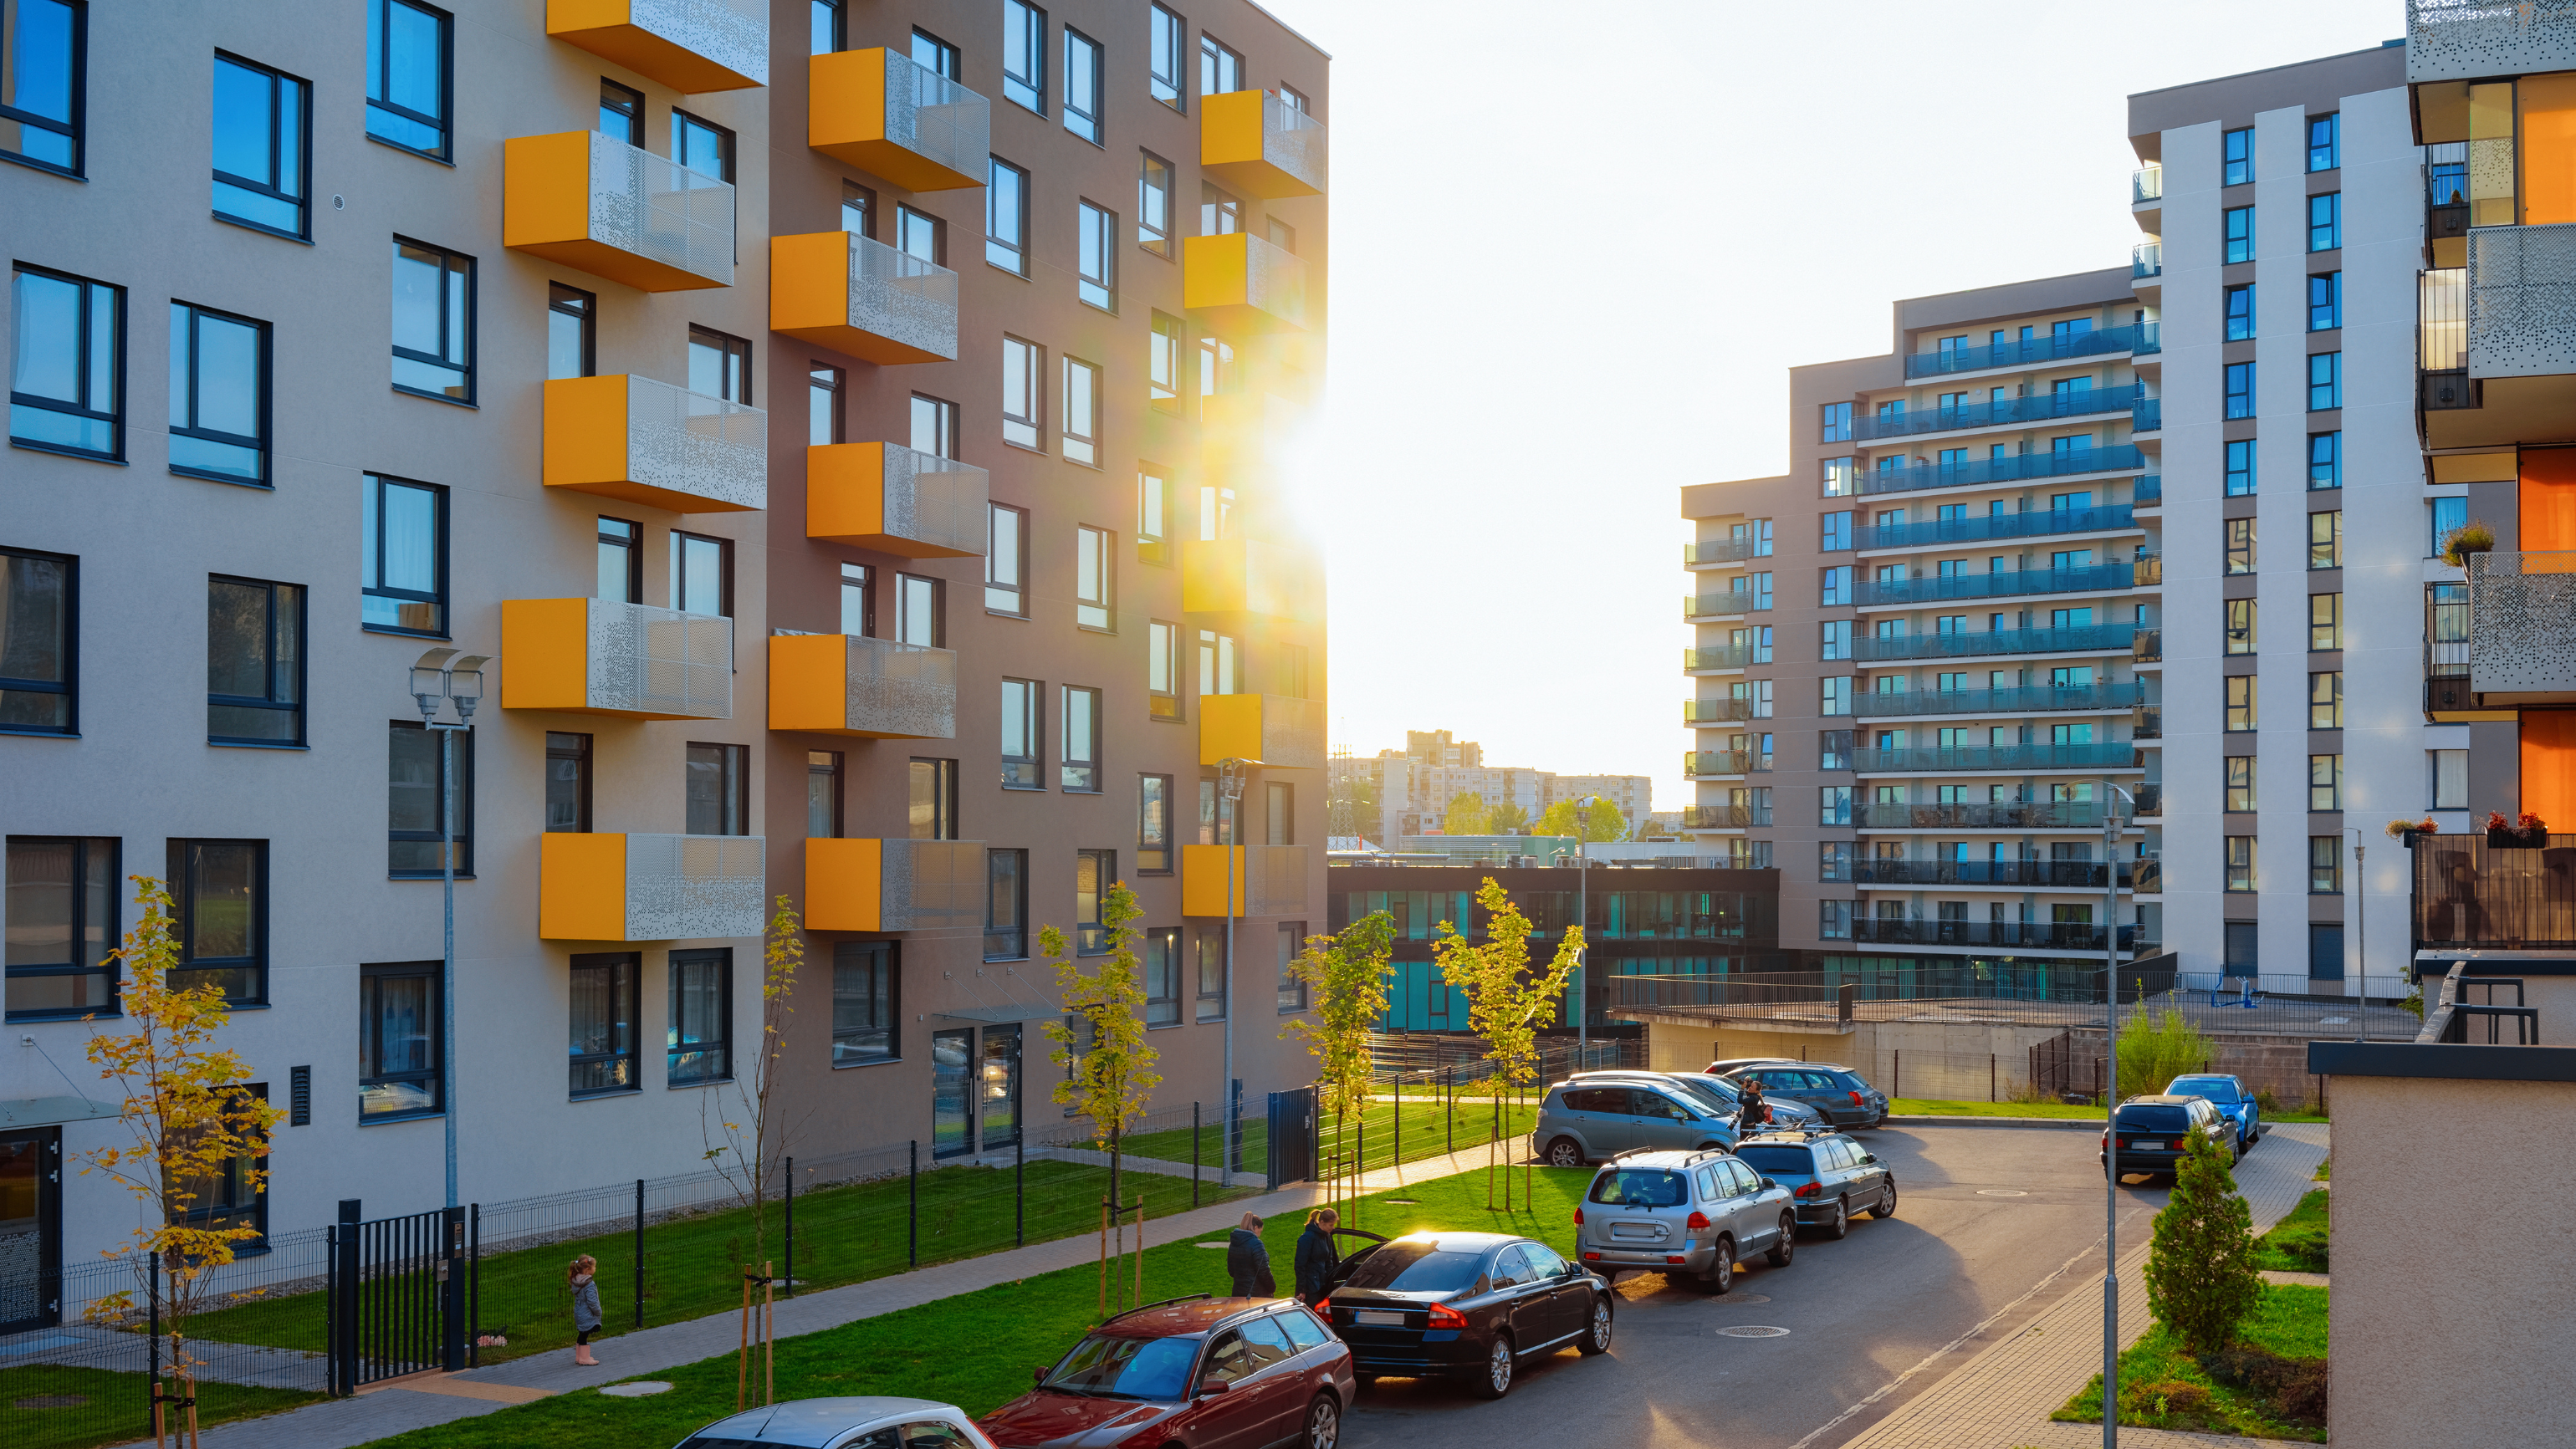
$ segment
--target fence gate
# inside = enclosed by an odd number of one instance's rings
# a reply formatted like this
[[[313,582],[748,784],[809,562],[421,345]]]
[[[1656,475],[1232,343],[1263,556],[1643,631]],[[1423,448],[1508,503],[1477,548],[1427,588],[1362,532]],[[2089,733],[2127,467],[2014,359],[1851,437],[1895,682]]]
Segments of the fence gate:
[[[464,1368],[465,1209],[461,1207],[362,1222],[360,1200],[341,1200],[338,1223],[331,1228],[331,1391],[345,1396],[364,1385],[427,1370]]]
[[[1317,1168],[1318,1096],[1315,1087],[1268,1094],[1268,1186],[1273,1190],[1287,1183],[1314,1180]]]

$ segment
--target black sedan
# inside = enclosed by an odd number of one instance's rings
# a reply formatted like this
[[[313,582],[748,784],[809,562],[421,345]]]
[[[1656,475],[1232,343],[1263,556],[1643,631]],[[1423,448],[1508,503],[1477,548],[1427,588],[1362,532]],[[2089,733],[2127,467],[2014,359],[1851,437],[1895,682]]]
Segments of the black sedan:
[[[1509,1391],[1520,1362],[1572,1345],[1588,1356],[1606,1352],[1612,1343],[1614,1297],[1607,1282],[1531,1239],[1481,1232],[1410,1234],[1358,1252],[1342,1264],[1326,1305],[1335,1332],[1349,1345],[1361,1383],[1379,1376],[1464,1378],[1481,1398],[1499,1398]]]

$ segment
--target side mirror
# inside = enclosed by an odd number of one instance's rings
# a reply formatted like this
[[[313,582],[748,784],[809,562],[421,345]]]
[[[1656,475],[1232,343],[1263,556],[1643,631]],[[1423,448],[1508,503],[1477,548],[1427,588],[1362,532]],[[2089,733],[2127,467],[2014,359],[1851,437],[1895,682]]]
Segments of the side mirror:
[[[1041,1365],[1033,1367],[1032,1373],[1033,1385],[1042,1387],[1048,1374],[1045,1366]]]
[[[1772,1189],[1778,1186],[1777,1182],[1768,1176],[1764,1176],[1759,1179],[1762,1188],[1766,1190]]]
[[[1227,1380],[1211,1378],[1203,1381],[1198,1385],[1197,1396],[1203,1396],[1226,1393],[1230,1391],[1231,1385]]]

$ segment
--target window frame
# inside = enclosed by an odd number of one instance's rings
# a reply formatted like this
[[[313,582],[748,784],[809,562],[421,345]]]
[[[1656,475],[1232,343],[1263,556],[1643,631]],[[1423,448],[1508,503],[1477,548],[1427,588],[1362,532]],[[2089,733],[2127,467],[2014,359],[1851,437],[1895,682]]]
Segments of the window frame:
[[[1100,911],[1118,879],[1115,849],[1077,848],[1075,858],[1074,955],[1079,956],[1100,956],[1109,954],[1112,945]],[[1084,878],[1088,873],[1091,887],[1085,891]]]
[[[605,971],[609,1049],[591,1052],[571,1051],[568,1056],[567,1098],[574,1100],[641,1093],[641,1044],[646,1031],[641,1012],[641,953],[635,952],[574,954],[569,958],[568,1032],[581,1024],[574,1008],[581,996],[582,972]],[[623,1068],[624,1081],[588,1086],[573,1085],[583,1068],[603,1066]],[[619,1025],[624,1027],[625,1044],[622,1050],[613,1045]]]
[[[2341,509],[2333,510],[2313,510],[2309,511],[2308,568],[2314,570],[2342,567]],[[2320,540],[2318,522],[2320,518],[2333,520],[2325,526],[2326,537]],[[2322,549],[2324,561],[2319,561]]]
[[[2343,729],[2343,670],[2309,671],[2308,707],[2309,711],[2308,729]],[[2321,717],[2329,722],[2319,724]]]
[[[713,617],[734,618],[734,557],[733,540],[710,535],[698,534],[675,528],[668,531],[670,557],[669,582],[669,607],[677,612],[694,613],[684,606],[692,590],[688,566],[691,543],[715,545],[717,606]]]
[[[2222,687],[2223,733],[2259,731],[2259,697],[2258,676],[2250,674],[2224,676]]]
[[[625,561],[624,570],[626,576],[623,593],[612,602],[641,604],[643,596],[642,578],[643,528],[642,523],[606,515],[595,515],[595,566],[600,552],[613,547],[623,554]],[[627,530],[622,539],[612,537],[605,525],[617,524]]]
[[[665,1089],[680,1090],[716,1085],[733,1080],[735,1069],[732,1038],[734,1029],[733,952],[731,947],[678,949],[668,953],[666,970],[669,1005],[665,1035]],[[710,1033],[706,1023],[688,1018],[689,987],[684,983],[683,968],[714,967],[718,984],[712,998],[717,1018]],[[693,1057],[703,1063],[682,1075],[682,1062]]]
[[[358,1125],[362,1126],[443,1116],[446,1108],[444,1093],[445,1042],[443,999],[446,986],[443,961],[427,961],[360,965],[360,1051]],[[380,983],[397,979],[427,979],[430,989],[423,1020],[429,1041],[428,1067],[392,1072],[383,1071],[385,1023]],[[367,1088],[402,1084],[425,1088],[429,1105],[377,1112],[367,1110]]]
[[[1076,290],[1079,303],[1115,315],[1119,312],[1116,271],[1117,241],[1120,224],[1118,214],[1085,198],[1078,198]]]
[[[932,575],[898,571],[893,576],[894,613],[893,630],[889,637],[897,643],[918,647],[946,649],[944,621],[945,611],[945,580]]]
[[[985,259],[987,264],[1024,279],[1030,276],[1028,249],[1030,191],[1028,170],[989,153],[985,216]],[[1006,222],[1011,230],[1007,238],[997,227]],[[1009,195],[1008,212],[1005,216],[1005,192]]]
[[[1088,524],[1076,524],[1075,625],[1084,632],[1116,634],[1116,534]]]
[[[2257,468],[2258,452],[2255,439],[2226,440],[2223,445],[2223,492],[2226,497],[2245,497],[2256,496],[2259,484]]]
[[[986,853],[986,921],[983,939],[983,959],[989,962],[1028,959],[1027,905],[1028,895],[1027,849],[1019,848],[987,848]],[[1011,922],[997,920],[996,905],[1003,900],[1006,884],[1010,896]]]
[[[8,722],[5,710],[0,710],[0,733],[74,739],[80,736],[79,622],[79,557],[0,545],[0,561],[12,560],[55,565],[60,573],[57,650],[60,680],[48,680],[17,676],[0,676],[0,706],[6,705],[10,694],[60,696],[63,700],[61,725],[36,725]],[[8,576],[16,573],[16,565],[0,573],[0,586],[8,586]]]
[[[604,123],[599,128],[601,133],[637,149],[644,149],[649,104],[642,92],[602,76],[599,115],[602,123],[612,111],[626,119],[621,133],[608,130]]]
[[[1138,232],[1138,248],[1168,261],[1175,258],[1173,201],[1177,172],[1171,163],[1155,153],[1140,148]],[[1159,223],[1153,219],[1159,214]]]
[[[1185,700],[1182,634],[1182,625],[1173,621],[1149,620],[1147,671],[1149,718],[1157,721],[1179,723],[1185,719]]]
[[[747,408],[755,406],[753,348],[751,340],[692,323],[688,328],[686,364],[693,375],[700,352],[712,354],[717,360],[719,389],[738,389],[708,393],[691,387],[686,390],[696,394],[734,403]]]
[[[962,432],[962,411],[956,403],[917,392],[910,394],[908,418],[908,445],[918,452],[952,461],[959,461],[959,449]],[[921,447],[923,423],[929,422],[931,447]]]
[[[2235,814],[2254,813],[2258,808],[2258,788],[2257,757],[2250,754],[2241,755],[2231,754],[2222,756],[2222,812]]]
[[[962,84],[962,53],[958,47],[916,26],[911,27],[908,43],[903,53],[917,64],[943,78]],[[925,61],[920,53],[926,48],[931,52],[931,58]]]
[[[1003,339],[1002,359],[1003,369],[1001,400],[1002,440],[1005,446],[1042,453],[1046,451],[1045,347],[1030,340],[1006,333]]]
[[[2256,261],[2255,207],[2248,205],[2222,209],[2221,256],[2223,265],[2232,265]],[[2243,229],[2241,235],[2236,231],[2240,218]]]
[[[2310,193],[2307,197],[2307,218],[2308,244],[2306,249],[2310,254],[2340,249],[2341,213],[2341,192]],[[2318,220],[2321,209],[2325,213],[2323,221]]]
[[[1199,91],[1200,96],[1234,93],[1242,88],[1247,63],[1241,54],[1202,29],[1196,53],[1200,62]],[[1222,87],[1218,83],[1229,70],[1235,85]]]
[[[1175,870],[1174,832],[1175,777],[1170,773],[1139,773],[1136,869],[1138,875],[1171,875]]]
[[[361,474],[362,504],[361,630],[366,632],[438,639],[449,638],[450,493],[445,486],[373,472]],[[432,501],[431,573],[434,583],[430,591],[397,588],[384,584],[387,520],[383,499],[387,486],[428,493]],[[435,610],[435,625],[424,628],[372,621],[365,616],[367,601],[380,599],[425,605]]]
[[[2221,134],[2221,186],[2228,187],[2250,184],[2254,181],[2255,150],[2255,129],[2251,126],[2224,130]]]
[[[477,375],[479,262],[474,257],[396,233],[392,238],[395,265],[401,265],[405,248],[438,257],[440,292],[438,307],[441,356],[433,356],[395,344],[390,349],[395,363],[410,362],[413,366],[456,371],[461,378],[462,397],[445,390],[435,391],[401,381],[398,370],[390,384],[395,391],[464,407],[478,407],[479,384]],[[451,363],[444,354],[453,339],[448,335],[462,317],[461,363]],[[451,284],[463,287],[461,304],[447,293]],[[399,286],[388,289],[398,305]],[[392,0],[371,0],[371,3],[392,3]]]
[[[807,434],[809,446],[827,446],[841,444],[847,440],[846,404],[847,381],[845,368],[810,360],[806,366],[807,388]]]
[[[1105,722],[1105,692],[1094,686],[1059,685],[1059,788],[1062,792],[1097,795],[1104,792],[1101,731]]]
[[[847,8],[845,0],[809,0],[808,23],[808,42],[811,55],[836,53],[847,48]],[[827,32],[820,37],[829,44],[829,50],[810,50],[819,29]]]
[[[182,974],[219,971],[245,973],[252,989],[237,995],[227,992],[226,1001],[231,1006],[262,1006],[267,1005],[270,895],[269,840],[191,837],[167,840],[168,872],[173,903],[171,931],[179,959],[168,972],[174,987],[198,984],[195,980],[181,980]],[[201,957],[196,949],[201,851],[205,847],[239,847],[248,849],[254,881],[245,913],[245,934],[251,950],[240,956]]]
[[[184,377],[186,420],[172,416],[168,431],[171,438],[249,450],[257,458],[254,476],[226,472],[206,465],[176,461],[176,446],[166,468],[172,474],[246,487],[273,489],[273,327],[268,322],[174,298],[171,302],[174,335],[185,321],[186,361],[183,369],[173,357],[173,409],[183,405],[178,393]],[[251,330],[257,341],[254,388],[257,435],[235,434],[199,425],[200,395],[204,371],[200,341],[200,319],[206,317]],[[179,338],[173,335],[173,353],[179,350]]]
[[[1021,0],[1002,0],[1002,32],[1000,50],[1003,99],[1041,117],[1048,115],[1047,101],[1049,16],[1045,10]],[[1013,46],[1021,48],[1020,70],[1013,70]]]
[[[2340,115],[2338,111],[2306,117],[2307,158],[2306,171],[2310,174],[2340,168]],[[2318,140],[2319,130],[2322,126],[2326,138],[2321,146]],[[2320,165],[2320,151],[2324,159]]]
[[[2309,836],[2308,893],[2312,895],[2344,895],[2341,859],[2342,836],[2313,836]]]
[[[112,1018],[122,1016],[120,944],[123,902],[122,838],[10,835],[0,839],[0,851],[13,858],[22,847],[65,846],[71,850],[72,877],[69,889],[69,959],[61,963],[8,963],[0,981],[0,1012],[8,1021],[77,1020],[90,1017]],[[9,988],[21,980],[48,980],[69,977],[95,978],[102,984],[101,1005],[21,1008],[7,1003]],[[91,906],[103,907],[104,918],[95,933],[104,953],[95,964],[82,965],[83,939],[91,934]],[[103,882],[91,877],[103,869]],[[5,863],[0,863],[0,875],[6,875]],[[105,855],[103,867],[95,855]]]
[[[2342,326],[2341,315],[2343,270],[2339,269],[2329,272],[2308,274],[2308,332],[2338,330]],[[2321,285],[2327,296],[2321,303],[2318,296]]]
[[[598,305],[597,294],[550,279],[548,299],[548,380],[561,380],[554,370],[553,337],[554,318],[561,317],[575,318],[578,327],[580,351],[579,372],[560,376],[589,377],[596,375],[596,328]]]
[[[2252,598],[2222,600],[2223,654],[2227,656],[2253,656],[2259,652],[2259,618],[2258,601]]]
[[[1030,515],[1027,509],[988,501],[984,596],[986,613],[1021,619],[1029,618],[1028,550]],[[1000,523],[1006,515],[1011,521],[1008,527],[1008,548],[1004,547],[1005,534]],[[1005,569],[1012,577],[1001,577]]]
[[[845,752],[808,750],[806,754],[805,791],[805,839],[843,839],[846,830],[845,791]],[[816,832],[817,780],[826,782],[821,802],[828,817],[824,832]]]
[[[2313,592],[2308,595],[2308,647],[2310,652],[2333,652],[2343,649],[2343,594],[2338,592]]]
[[[2312,753],[2309,757],[2309,800],[2308,809],[2310,813],[2337,813],[2343,809],[2343,754],[2336,753]]]
[[[900,941],[887,939],[835,941],[831,965],[830,1067],[837,1069],[871,1066],[904,1060],[901,1024],[902,993]],[[856,1026],[844,1024],[842,1004],[846,998],[865,1001],[869,1020]],[[844,996],[844,973],[854,977],[863,972],[870,978],[866,990],[855,997]],[[882,1033],[883,1049],[867,1050],[859,1043]]]
[[[2255,339],[2260,321],[2256,309],[2256,284],[2250,282],[2222,287],[2222,340],[2231,342]]]
[[[590,833],[593,828],[593,763],[595,759],[594,735],[583,732],[548,730],[546,736],[546,815],[543,833]],[[557,765],[569,761],[573,766],[571,777],[574,813],[573,822],[559,827],[553,820],[554,786],[558,778]],[[578,742],[559,746],[557,740]]]
[[[1295,971],[1295,964],[1302,954],[1307,923],[1300,921],[1281,921],[1277,928],[1278,972],[1275,984],[1276,1014],[1282,1016],[1296,1015],[1311,1009],[1310,983]]]
[[[1060,109],[1064,128],[1079,138],[1105,149],[1105,47],[1068,23],[1064,28],[1063,52],[1065,75]],[[1087,89],[1091,98],[1087,105],[1077,104],[1077,96]]]
[[[1228,998],[1227,940],[1222,930],[1201,926],[1196,934],[1196,950],[1191,965],[1193,973],[1193,1018],[1200,1023],[1222,1022],[1228,1018],[1230,1004]],[[1216,967],[1212,991],[1209,970],[1211,956]]]
[[[1067,355],[1063,359],[1061,441],[1061,454],[1066,462],[1094,469],[1100,468],[1103,389],[1106,371],[1100,365]]]
[[[309,589],[303,585],[217,574],[209,574],[208,661],[210,672],[214,663],[212,588],[216,583],[254,587],[267,591],[265,619],[268,693],[261,697],[216,694],[210,677],[206,698],[209,710],[207,743],[218,747],[306,749],[307,745],[310,652]],[[291,714],[295,723],[291,740],[219,735],[214,732],[211,711],[217,708],[256,708]],[[279,649],[281,611],[277,592],[281,589],[294,589],[293,614],[294,653],[291,697],[281,702],[278,693],[281,681]]]
[[[716,741],[687,741],[683,749],[683,834],[702,837],[739,838],[751,835],[752,796],[749,745]],[[701,778],[698,773],[702,765],[712,765],[715,791],[713,802],[718,829],[707,831],[690,830],[701,797],[695,787]],[[711,758],[703,762],[698,756],[699,751],[713,752]]]
[[[1145,1003],[1144,1022],[1147,1031],[1182,1025],[1180,987],[1184,968],[1180,927],[1145,928],[1141,933],[1140,962]],[[1155,994],[1159,984],[1162,994]]]
[[[868,565],[845,559],[840,561],[838,571],[838,632],[846,636],[876,637],[876,594],[877,570]],[[854,621],[852,614],[854,604],[857,616]]]
[[[0,105],[0,119],[67,138],[72,158],[67,165],[47,161],[18,150],[0,150],[0,158],[29,168],[82,180],[86,180],[86,92],[88,0],[62,0],[67,20],[66,88],[65,99],[68,119],[60,120],[15,106]],[[13,51],[0,56],[0,64],[13,63],[17,57]]]
[[[445,777],[449,759],[455,760],[454,813],[449,819],[451,847],[456,857],[456,880],[474,879],[475,729],[428,729],[421,720],[388,720],[388,791],[394,789],[395,739],[424,734],[441,746],[433,752],[431,787],[437,794],[431,817],[434,821],[447,800],[449,785]],[[392,806],[389,800],[387,879],[392,880],[442,880],[444,871],[437,866],[403,868],[396,863],[402,844],[437,844],[440,832],[435,829],[399,829],[392,824]]]
[[[2341,429],[2308,434],[2307,491],[2332,491],[2341,489]]]
[[[2342,351],[2311,352],[2307,356],[2307,411],[2339,410],[2342,406]],[[2321,363],[2326,374],[2323,381],[2318,380]]]
[[[999,739],[1002,789],[1009,791],[1044,791],[1043,760],[1045,749],[1043,682],[1006,676],[999,681],[1002,690]],[[1025,750],[1019,754],[1008,751],[1015,726]]]
[[[24,262],[12,264],[12,353],[10,446],[121,464],[125,462],[127,374],[126,333],[127,288]],[[27,346],[24,330],[35,315],[21,294],[21,278],[30,276],[76,288],[73,372],[78,402],[20,391],[14,357]],[[23,436],[16,431],[17,412],[21,407],[102,425],[108,428],[111,446],[104,451]],[[103,371],[96,355],[100,343],[96,296],[106,293],[109,313],[105,343],[110,352]],[[109,409],[95,408],[95,388],[104,379],[112,395]]]
[[[671,142],[669,160],[681,170],[731,186],[736,185],[739,168],[740,144],[737,132],[708,118],[675,105],[669,111]],[[689,142],[701,131],[708,136],[716,152],[717,169],[710,171],[695,163],[693,156],[697,148]]]
[[[2256,835],[2229,835],[2223,837],[2222,873],[2224,894],[2259,893],[2259,858]]]
[[[1182,411],[1181,395],[1185,384],[1181,376],[1187,351],[1187,329],[1181,318],[1156,309],[1150,313],[1148,337],[1148,406],[1155,411],[1177,417]]]
[[[268,79],[271,87],[268,106],[269,166],[282,181],[289,166],[281,150],[290,140],[295,148],[292,168],[297,191],[290,192],[273,183],[264,183],[220,169],[209,163],[215,193],[210,215],[218,221],[308,244],[311,239],[312,87],[309,81],[220,48],[213,52],[216,65],[229,64]],[[293,207],[297,223],[292,231],[221,209],[222,188],[228,186]],[[280,116],[280,97],[288,86],[299,94],[291,139]]]
[[[933,757],[910,757],[907,764],[906,812],[908,839],[955,840],[959,838],[959,761],[953,758]],[[931,819],[929,835],[921,834],[913,814],[919,803],[914,787],[924,773],[923,766],[929,766]]]
[[[2250,361],[2222,364],[2222,418],[2229,420],[2253,419],[2257,412],[2257,365]]]
[[[1187,114],[1189,93],[1188,76],[1189,52],[1187,19],[1158,2],[1149,9],[1148,96],[1178,113]]]
[[[366,79],[364,133],[369,140],[443,164],[453,164],[454,129],[454,14],[413,0],[368,0],[369,49],[374,55]],[[434,19],[438,28],[438,116],[429,116],[383,97],[380,93],[390,90],[390,9],[396,4]],[[399,120],[434,130],[439,138],[435,148],[425,148],[377,131],[374,121],[380,110]]]

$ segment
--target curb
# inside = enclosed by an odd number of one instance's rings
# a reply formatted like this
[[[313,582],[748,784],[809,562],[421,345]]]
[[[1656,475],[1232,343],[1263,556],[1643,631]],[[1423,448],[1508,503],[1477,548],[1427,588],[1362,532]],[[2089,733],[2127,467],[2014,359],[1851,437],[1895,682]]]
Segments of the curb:
[[[2026,1129],[2063,1129],[2100,1131],[2106,1124],[2088,1119],[1965,1116],[1892,1116],[1885,1119],[1890,1126],[1909,1125],[1988,1127]]]

